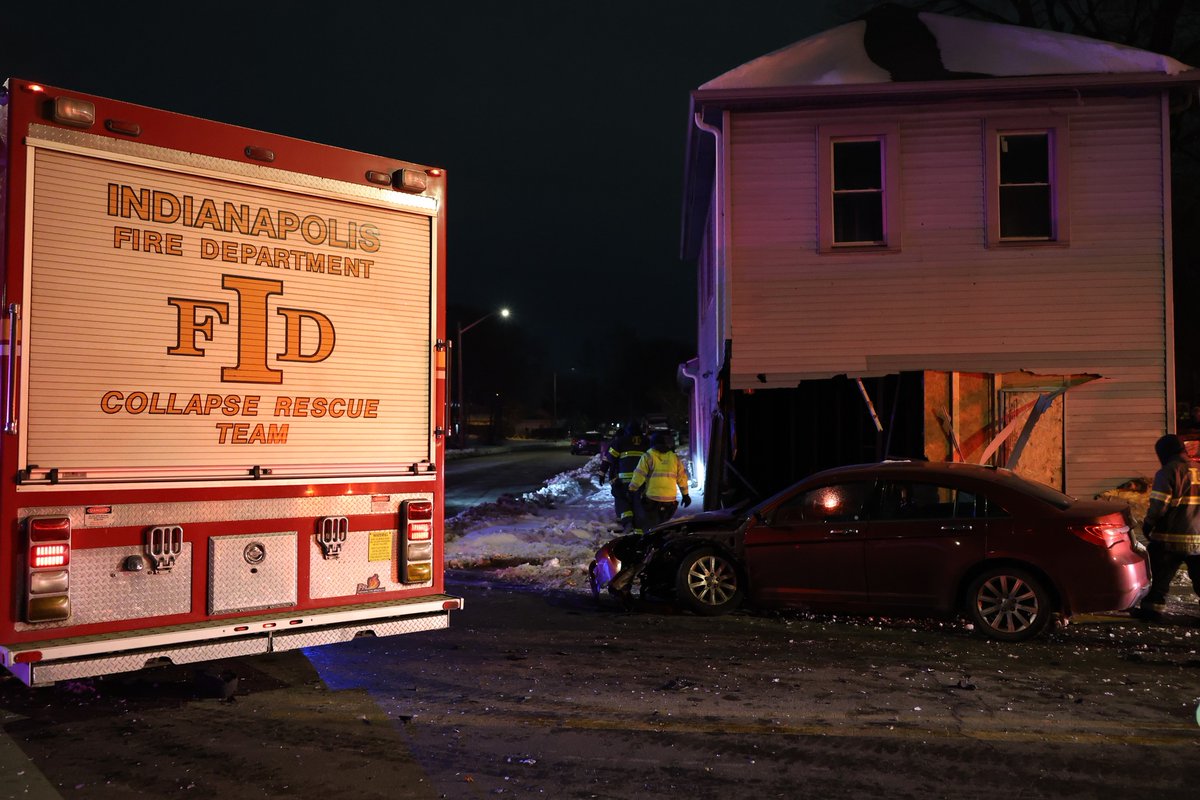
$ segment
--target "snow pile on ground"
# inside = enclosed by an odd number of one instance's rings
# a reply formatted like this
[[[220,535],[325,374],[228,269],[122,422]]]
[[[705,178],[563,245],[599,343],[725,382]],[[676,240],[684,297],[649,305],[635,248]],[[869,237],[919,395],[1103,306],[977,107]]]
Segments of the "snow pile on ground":
[[[482,569],[492,571],[499,579],[562,589],[588,590],[588,567],[596,550],[618,533],[610,488],[602,480],[601,459],[597,455],[580,468],[555,476],[536,491],[517,497],[506,496],[496,502],[473,507],[446,521],[445,565],[449,569]]]
[[[564,590],[589,591],[588,568],[596,550],[619,534],[610,488],[604,480],[600,456],[594,456],[581,467],[555,476],[537,490],[517,497],[507,496],[495,502],[476,506],[446,520],[445,567],[451,570],[485,570],[501,580]],[[687,514],[704,505],[694,486],[691,491],[694,502]]]

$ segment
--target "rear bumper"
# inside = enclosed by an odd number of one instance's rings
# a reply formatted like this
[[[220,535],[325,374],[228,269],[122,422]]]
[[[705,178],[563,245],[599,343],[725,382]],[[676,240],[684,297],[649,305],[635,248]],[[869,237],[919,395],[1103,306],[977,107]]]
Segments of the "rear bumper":
[[[222,620],[218,623],[201,623],[114,634],[59,639],[5,646],[0,644],[0,664],[29,686],[46,685],[61,681],[137,670],[165,663],[183,664],[285,651],[347,641],[362,636],[387,636],[448,628],[450,612],[463,607],[461,598],[440,594],[401,602],[373,603],[282,615],[276,614]]]
[[[1151,579],[1148,561],[1143,557],[1127,563],[1114,563],[1108,565],[1109,579],[1101,586],[1098,580],[1095,589],[1083,589],[1074,593],[1070,598],[1064,598],[1069,607],[1062,609],[1067,614],[1115,611],[1122,611],[1136,606],[1149,591]]]

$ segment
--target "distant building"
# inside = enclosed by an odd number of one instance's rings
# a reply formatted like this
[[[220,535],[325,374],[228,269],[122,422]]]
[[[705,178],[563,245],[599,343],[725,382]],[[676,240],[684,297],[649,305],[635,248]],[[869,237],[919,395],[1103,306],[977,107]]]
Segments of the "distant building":
[[[692,448],[711,508],[741,483],[766,493],[819,468],[891,456],[1006,464],[1019,452],[1018,471],[1082,497],[1155,470],[1152,443],[1174,425],[1171,268],[1169,129],[1173,112],[1194,100],[1200,72],[1164,56],[1086,38],[884,6],[861,18],[740,66],[692,92],[681,253],[698,264],[698,353],[681,370],[693,383]]]

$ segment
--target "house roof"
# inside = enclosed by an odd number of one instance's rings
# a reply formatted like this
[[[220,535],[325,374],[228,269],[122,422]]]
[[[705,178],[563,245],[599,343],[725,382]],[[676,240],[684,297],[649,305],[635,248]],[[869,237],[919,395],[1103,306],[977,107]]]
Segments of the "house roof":
[[[886,3],[855,20],[753,60],[708,81],[692,92],[690,117],[720,127],[723,111],[924,102],[957,98],[1026,98],[1113,91],[1157,93],[1180,87],[1193,93],[1200,82],[1200,71],[1165,55],[1080,36],[924,12]],[[685,168],[681,246],[681,257],[687,261],[697,256],[714,178],[714,139],[693,123],[689,128]]]
[[[1080,36],[1018,26],[917,11],[885,3],[857,19],[755,59],[701,85],[700,90],[863,84],[906,81],[1049,75],[1131,73],[1181,74],[1191,68],[1172,58],[1144,50]]]

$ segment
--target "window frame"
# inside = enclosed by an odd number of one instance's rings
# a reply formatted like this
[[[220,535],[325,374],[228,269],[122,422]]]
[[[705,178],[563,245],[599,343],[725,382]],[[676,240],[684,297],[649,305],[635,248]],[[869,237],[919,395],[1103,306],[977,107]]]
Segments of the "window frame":
[[[1068,245],[1070,239],[1069,167],[1069,127],[1066,115],[1047,115],[1034,117],[986,119],[984,125],[986,201],[986,239],[988,247],[1039,247]],[[1000,212],[1000,137],[1007,135],[1026,135],[1045,134],[1048,138],[1048,178],[1050,194],[1050,237],[1001,237]]]
[[[897,251],[901,248],[902,201],[900,187],[899,130],[897,123],[864,123],[858,124],[821,125],[817,130],[818,170],[818,248],[821,253]],[[834,242],[834,169],[833,146],[838,141],[880,141],[883,240],[879,242]]]

